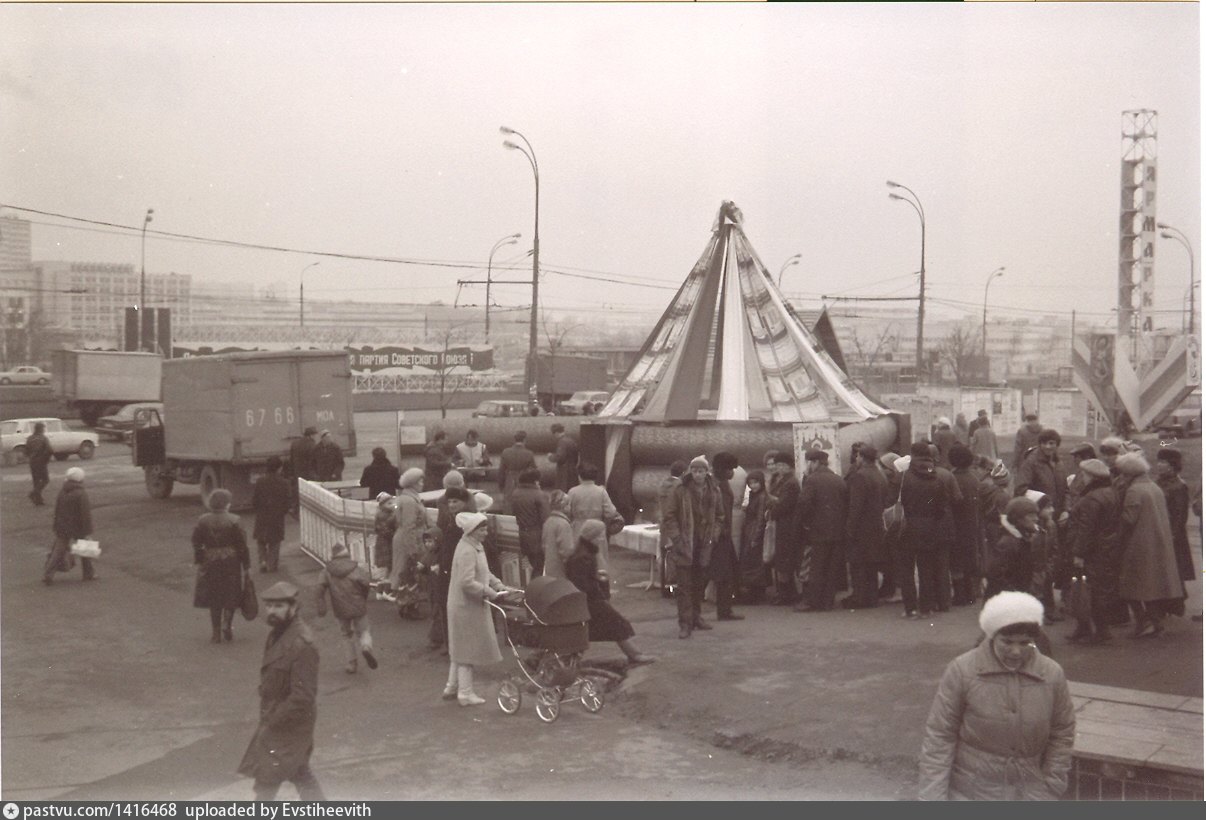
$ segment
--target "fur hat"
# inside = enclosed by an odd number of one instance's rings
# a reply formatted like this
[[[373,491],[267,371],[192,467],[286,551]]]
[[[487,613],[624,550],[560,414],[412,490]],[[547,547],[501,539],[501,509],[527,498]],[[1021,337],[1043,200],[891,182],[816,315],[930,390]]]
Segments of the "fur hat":
[[[457,513],[455,520],[456,526],[460,528],[465,535],[468,535],[488,520],[486,516],[478,512],[466,512]]]
[[[1099,445],[1100,450],[1103,454],[1114,455],[1121,453],[1125,450],[1125,443],[1121,438],[1115,437],[1106,437]]]
[[[722,451],[715,454],[713,459],[714,468],[718,470],[735,470],[738,466],[739,462],[735,455],[726,451]]]
[[[465,488],[465,482],[463,474],[456,470],[450,470],[442,477],[442,485],[444,489],[449,489],[453,487]]]
[[[936,427],[951,427],[951,422],[949,418],[944,416],[938,418],[936,422]]]
[[[900,457],[899,455],[893,452],[887,452],[879,456],[879,464],[886,470],[891,469],[895,469],[895,463]]]
[[[828,464],[829,456],[826,451],[818,449],[808,449],[805,454],[805,461],[815,461],[824,464]]]
[[[1180,471],[1183,467],[1183,456],[1181,452],[1177,450],[1167,448],[1163,448],[1157,452],[1157,461],[1161,461],[1168,462],[1173,469]]]
[[[83,482],[85,477],[85,471],[79,467],[71,467],[66,472],[65,479],[70,481]]]
[[[909,455],[913,457],[922,458],[931,458],[929,441],[922,440],[915,442],[910,445],[910,450]]]
[[[1110,474],[1109,467],[1101,460],[1094,458],[1089,458],[1082,461],[1079,465],[1080,470],[1092,478],[1109,478]]]
[[[1118,457],[1115,462],[1115,466],[1119,473],[1126,476],[1137,476],[1145,474],[1149,471],[1150,466],[1142,452],[1126,452]]]
[[[380,504],[389,501],[394,497],[390,493],[386,492],[380,492],[376,497],[376,501]]]
[[[1005,516],[1012,522],[1020,519],[1026,515],[1038,513],[1038,504],[1033,500],[1025,496],[1018,496],[1010,500],[1005,507]]]
[[[210,510],[216,512],[225,510],[229,508],[232,502],[232,494],[227,490],[219,488],[215,490],[210,494],[207,505]]]
[[[477,513],[483,513],[487,511],[493,506],[494,500],[490,495],[476,491],[473,495],[473,500]]]
[[[421,483],[425,472],[422,469],[415,467],[406,470],[400,477],[398,485],[400,489],[407,489],[415,487]]]
[[[597,544],[601,542],[606,542],[606,528],[602,521],[595,519],[587,519],[582,525],[579,531],[578,539],[590,541]]]
[[[1015,624],[1033,624],[1042,627],[1043,607],[1041,602],[1030,594],[1017,591],[1004,591],[987,600],[979,616],[979,624],[985,635],[991,639],[1003,628]]]
[[[705,455],[699,455],[692,459],[689,464],[689,469],[701,465],[706,469],[710,469],[709,463]]]

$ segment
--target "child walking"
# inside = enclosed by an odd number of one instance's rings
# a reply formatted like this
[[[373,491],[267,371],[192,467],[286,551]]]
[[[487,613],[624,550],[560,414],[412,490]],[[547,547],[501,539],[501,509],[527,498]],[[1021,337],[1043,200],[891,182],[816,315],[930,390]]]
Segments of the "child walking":
[[[332,557],[326,564],[321,576],[318,589],[317,612],[320,617],[326,616],[328,595],[333,613],[340,623],[342,633],[347,641],[349,658],[345,671],[349,674],[356,674],[358,664],[358,655],[362,655],[370,669],[377,669],[378,663],[372,651],[372,641],[367,618],[367,600],[371,583],[369,576],[350,556],[346,546],[337,541],[332,548]]]

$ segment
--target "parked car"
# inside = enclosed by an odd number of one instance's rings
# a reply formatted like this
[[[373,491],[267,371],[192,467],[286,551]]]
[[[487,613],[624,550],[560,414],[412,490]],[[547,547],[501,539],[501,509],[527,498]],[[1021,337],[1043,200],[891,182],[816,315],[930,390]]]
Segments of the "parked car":
[[[522,401],[498,400],[488,400],[480,403],[472,413],[472,417],[523,417],[528,415],[528,405]]]
[[[99,436],[106,437],[116,440],[129,442],[134,425],[135,413],[140,409],[156,409],[162,419],[164,414],[162,402],[140,402],[125,405],[115,414],[100,417],[95,425],[95,429]]]
[[[61,461],[65,460],[72,454],[76,454],[82,459],[92,459],[98,443],[98,435],[91,431],[76,431],[67,429],[60,418],[26,418],[0,421],[0,452],[6,466],[25,461],[25,441],[32,434],[36,423],[41,422],[45,424],[45,433],[50,443],[55,459]]]
[[[19,366],[7,371],[0,371],[0,385],[19,384],[33,384],[42,385],[49,384],[52,375],[36,366]]]
[[[595,415],[606,403],[610,394],[605,391],[577,391],[568,399],[557,405],[557,414],[562,415]]]
[[[1195,391],[1185,398],[1181,404],[1161,421],[1153,426],[1156,432],[1184,437],[1197,436],[1202,436],[1202,397],[1200,391]]]

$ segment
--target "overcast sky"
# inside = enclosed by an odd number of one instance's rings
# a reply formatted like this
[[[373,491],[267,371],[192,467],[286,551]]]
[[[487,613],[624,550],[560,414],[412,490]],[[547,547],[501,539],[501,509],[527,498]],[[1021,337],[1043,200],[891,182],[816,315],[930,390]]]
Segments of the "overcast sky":
[[[494,260],[527,268],[501,275],[529,279],[534,177],[523,155],[503,149],[499,125],[510,125],[531,140],[540,168],[542,302],[554,307],[662,309],[672,291],[565,277],[552,270],[586,272],[674,287],[704,250],[720,201],[733,199],[744,211],[746,233],[773,276],[793,253],[804,258],[784,276],[784,291],[803,294],[900,295],[916,293],[920,221],[909,206],[888,199],[887,178],[912,187],[926,208],[928,295],[979,308],[989,272],[1006,266],[990,292],[990,306],[1107,313],[1116,303],[1122,111],[1141,107],[1159,111],[1158,219],[1179,226],[1201,250],[1199,5],[1193,3],[794,5],[672,3],[604,5],[0,5],[0,203],[136,227],[151,206],[156,230],[304,250],[466,263],[480,270],[327,259],[307,274],[307,298],[454,299],[457,278],[482,278],[491,245],[510,232],[524,237]],[[222,248],[150,235],[147,242],[148,271],[191,273],[197,282],[279,283],[295,299],[299,272],[319,255]],[[21,213],[34,221],[34,258],[139,263],[138,231],[116,234],[43,225],[62,220]],[[1178,311],[1188,284],[1188,258],[1180,245],[1160,239],[1156,254],[1157,308]],[[499,286],[502,305],[528,304],[530,287]],[[482,304],[481,290],[461,298]]]

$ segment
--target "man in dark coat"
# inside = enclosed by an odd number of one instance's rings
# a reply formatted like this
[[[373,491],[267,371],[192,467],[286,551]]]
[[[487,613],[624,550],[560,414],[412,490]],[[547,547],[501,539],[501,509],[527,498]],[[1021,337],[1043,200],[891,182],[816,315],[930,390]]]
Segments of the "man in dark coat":
[[[800,487],[794,473],[794,458],[790,452],[776,452],[770,457],[773,471],[767,488],[768,526],[774,526],[774,548],[773,567],[776,591],[771,603],[779,605],[794,605],[800,598],[795,579],[801,560],[801,544],[797,518]]]
[[[1061,441],[1060,433],[1052,429],[1043,429],[1037,437],[1037,449],[1024,459],[1015,477],[1014,496],[1020,496],[1031,490],[1043,493],[1051,499],[1054,519],[1057,526],[1066,520],[1066,500],[1068,485],[1058,452]],[[1055,609],[1053,589],[1058,589],[1066,593],[1070,584],[1072,572],[1072,556],[1063,538],[1056,537],[1049,555],[1048,579],[1052,586],[1040,597],[1048,608],[1049,618],[1056,621],[1064,620]]]
[[[710,560],[709,573],[714,584],[718,620],[743,620],[744,616],[732,611],[738,587],[738,550],[732,535],[733,529],[732,521],[734,505],[734,494],[731,484],[738,461],[732,453],[722,451],[713,456],[713,473],[720,491],[722,519]]]
[[[953,589],[952,600],[953,605],[970,605],[976,601],[980,588],[981,569],[979,560],[984,550],[984,529],[980,501],[980,477],[976,475],[972,468],[974,457],[970,449],[961,444],[954,444],[948,454],[954,476],[960,491],[960,499],[953,504],[954,541],[950,562]]]
[[[833,609],[835,592],[846,587],[842,577],[845,573],[845,538],[847,506],[847,489],[845,481],[828,467],[828,453],[811,448],[805,455],[807,473],[800,490],[797,519],[805,549],[809,556],[809,580],[806,586],[806,601],[794,606],[795,611],[806,612],[829,611]]]
[[[870,608],[878,605],[878,569],[886,560],[885,533],[883,523],[883,511],[894,502],[887,478],[877,465],[878,453],[874,447],[864,444],[860,451],[859,460],[848,480],[848,500],[845,530],[847,558],[850,571],[852,594],[840,602],[844,608]]]
[[[364,468],[358,485],[367,488],[370,497],[374,499],[383,492],[393,495],[397,491],[400,472],[398,468],[391,463],[384,448],[376,446],[372,451],[372,462]],[[436,483],[431,489],[439,487]]]
[[[517,485],[511,495],[511,507],[518,529],[520,551],[527,560],[531,568],[531,577],[542,575],[545,555],[542,540],[543,526],[551,511],[548,495],[538,486],[539,472],[534,464],[522,471],[517,478]],[[507,450],[501,455],[505,459]]]
[[[952,424],[948,418],[942,417],[937,420],[935,429],[931,441],[939,450],[937,466],[950,469],[949,452],[951,447],[959,441],[952,427]]]
[[[519,483],[521,474],[530,468],[536,468],[534,455],[526,446],[527,433],[521,429],[514,434],[514,443],[500,453],[499,461],[498,482],[503,495],[503,507],[505,512],[511,512],[510,499],[511,495]]]
[[[1164,493],[1173,540],[1174,551],[1181,580],[1188,582],[1196,579],[1187,531],[1190,498],[1189,487],[1180,477],[1183,464],[1183,457],[1180,451],[1169,448],[1162,448],[1157,454],[1157,459],[1154,471],[1157,485]]]
[[[314,452],[315,472],[319,481],[341,481],[345,462],[343,454],[339,446],[332,438],[329,430],[323,430]]]
[[[563,424],[557,423],[552,425],[550,429],[556,440],[555,450],[549,456],[550,461],[556,465],[556,488],[566,492],[579,483],[578,474],[579,451],[577,441],[566,433]]]
[[[212,630],[211,642],[233,641],[232,625],[234,612],[242,605],[245,579],[250,563],[245,533],[238,517],[230,512],[231,492],[220,488],[213,491],[206,501],[210,511],[202,515],[194,528],[191,539],[197,571],[194,596],[194,607],[209,610]]]
[[[1068,640],[1100,643],[1109,640],[1113,609],[1117,608],[1119,564],[1121,558],[1120,529],[1121,506],[1112,482],[1108,465],[1097,459],[1085,459],[1080,462],[1078,474],[1082,488],[1076,503],[1071,509],[1068,532],[1076,570],[1083,572],[1089,588],[1090,617],[1087,621],[1079,620],[1076,630],[1069,636]]]
[[[326,799],[309,765],[313,747],[319,658],[312,632],[299,616],[298,587],[281,580],[263,593],[267,622],[271,628],[265,647],[261,668],[259,724],[238,768],[238,773],[254,778],[254,792],[256,801],[274,801],[281,785],[286,779],[296,786],[302,801],[321,801]]]
[[[43,490],[49,483],[48,464],[53,454],[52,448],[48,439],[45,434],[45,424],[41,422],[35,422],[34,431],[26,440],[25,445],[26,457],[28,461],[32,480],[32,488],[29,497],[35,506],[41,506],[45,504],[42,495]]]
[[[315,454],[316,444],[314,437],[317,433],[317,429],[311,426],[304,429],[302,437],[293,441],[290,446],[290,466],[293,479],[300,478],[310,480],[315,480],[316,476]],[[297,515],[299,498],[296,482],[291,484],[294,514]]]
[[[900,498],[906,516],[900,547],[902,559],[897,578],[901,586],[908,618],[916,618],[919,611],[925,615],[942,606],[943,586],[947,584],[950,545],[945,528],[952,517],[952,494],[938,473],[927,442],[915,442],[910,449],[910,463],[902,478]],[[914,592],[913,565],[917,568],[918,584]]]
[[[49,586],[53,581],[53,572],[70,569],[70,546],[73,539],[92,539],[92,523],[89,499],[83,485],[85,474],[82,468],[74,467],[67,470],[64,483],[56,499],[53,527],[54,541],[44,566],[43,583]],[[85,581],[96,579],[92,559],[81,557],[82,574]]]
[[[436,597],[433,603],[432,624],[429,633],[429,649],[444,647],[443,654],[447,654],[448,637],[447,630],[447,602],[450,585],[450,570],[456,548],[463,534],[461,528],[456,525],[455,518],[459,513],[472,508],[472,498],[465,486],[450,486],[445,489],[443,498],[439,500],[436,525],[440,532],[440,539],[438,543],[435,579]]]
[[[447,433],[442,430],[435,430],[431,441],[427,443],[424,452],[425,461],[424,486],[432,490],[437,489],[443,486],[443,478],[452,468],[451,451],[447,444]],[[389,490],[391,494],[396,491],[396,484]]]
[[[723,525],[723,502],[717,482],[710,474],[707,459],[701,455],[692,460],[679,486],[674,489],[669,504],[661,512],[661,529],[667,539],[669,560],[673,562],[677,581],[675,590],[681,639],[689,638],[695,629],[706,630],[713,628],[701,618],[701,607],[713,550]]]
[[[282,462],[278,456],[269,457],[266,467],[267,472],[257,480],[253,488],[252,503],[255,519],[253,537],[257,544],[257,557],[261,573],[278,571],[280,547],[284,537],[284,518],[292,502],[290,482],[281,476]]]
[[[1029,413],[1025,415],[1024,424],[1020,427],[1015,436],[1013,458],[1013,469],[1016,474],[1031,448],[1038,446],[1038,436],[1044,429],[1038,419],[1037,414]]]

